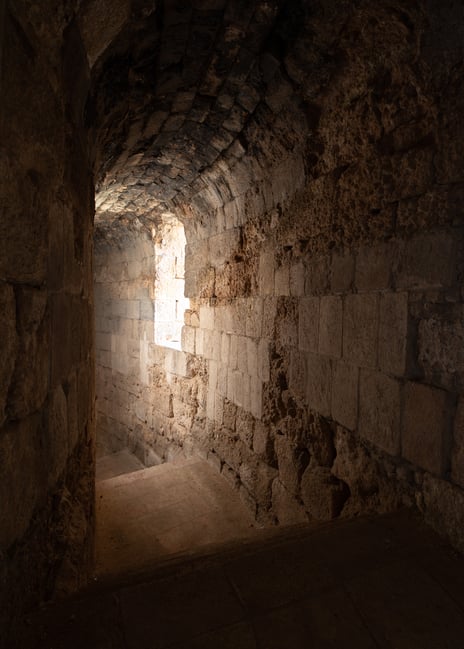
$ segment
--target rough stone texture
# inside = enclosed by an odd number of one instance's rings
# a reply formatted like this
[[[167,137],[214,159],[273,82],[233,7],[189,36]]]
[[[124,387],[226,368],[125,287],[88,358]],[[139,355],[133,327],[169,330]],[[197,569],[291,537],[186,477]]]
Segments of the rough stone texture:
[[[405,396],[402,439],[402,452],[404,457],[413,463],[437,476],[442,476],[445,467],[450,419],[449,397],[445,391],[416,383],[410,382],[405,386]]]
[[[343,357],[348,360],[363,367],[375,367],[377,363],[377,340],[378,318],[378,297],[374,294],[366,295],[349,295],[345,298],[343,322]]]
[[[452,480],[460,486],[464,488],[464,399],[461,397],[458,404],[454,421],[454,428],[451,471]]]
[[[308,468],[302,476],[301,485],[301,497],[309,515],[319,521],[330,520],[338,516],[341,512],[346,501],[349,496],[349,490],[347,485],[332,475],[329,469],[320,468],[316,469]]]
[[[333,379],[331,409],[333,419],[341,424],[346,428],[352,430],[356,429],[358,417],[358,391],[359,369],[342,361],[333,364]]]
[[[0,328],[6,351],[0,374],[0,420],[7,429],[38,416],[43,444],[39,467],[52,467],[37,483],[37,502],[24,489],[24,513],[14,546],[5,581],[1,611],[8,620],[28,588],[31,603],[52,590],[60,561],[72,575],[91,528],[93,349],[91,278],[93,177],[96,181],[96,326],[99,427],[111,431],[115,445],[129,442],[140,456],[168,459],[180,452],[212,454],[263,523],[275,521],[271,487],[278,479],[299,505],[303,474],[307,507],[316,511],[315,494],[321,493],[321,516],[351,515],[425,501],[424,486],[439,476],[427,493],[427,515],[459,544],[457,521],[462,513],[462,490],[457,476],[459,433],[453,441],[451,416],[463,389],[462,314],[464,165],[463,160],[462,6],[449,0],[377,2],[249,3],[246,9],[233,3],[130,3],[76,3],[51,1],[0,4],[3,19],[1,136],[0,303],[7,316]],[[160,236],[167,218],[182,221],[187,239],[185,292],[191,301],[181,350],[153,344],[152,267],[132,252]],[[39,567],[31,588],[25,577],[34,561]],[[22,445],[13,451],[35,466]],[[355,383],[360,385],[357,428]],[[10,465],[11,484],[20,482]],[[453,512],[444,502],[452,492]]]
[[[347,484],[351,493],[342,508],[328,504],[323,515],[350,515],[419,502],[422,488],[412,468],[411,432],[405,433],[404,420],[417,422],[404,384],[412,380],[433,391],[440,387],[453,405],[464,387],[461,355],[463,246],[462,217],[463,187],[460,116],[464,107],[459,50],[461,15],[450,1],[443,10],[437,2],[367,4],[353,0],[341,5],[337,2],[249,7],[246,20],[220,2],[200,26],[201,10],[163,8],[149,35],[138,11],[95,63],[91,91],[97,154],[97,230],[111,245],[128,224],[152,234],[168,213],[182,220],[186,234],[186,293],[192,301],[183,338],[183,355],[155,351],[149,342],[144,381],[153,395],[133,389],[121,414],[120,440],[129,426],[134,441],[142,428],[144,441],[167,457],[173,444],[213,455],[262,520],[285,519],[284,507],[300,516],[301,476],[314,491],[337,492],[333,476]],[[279,470],[272,495],[246,472],[258,462]],[[449,425],[435,434],[442,471],[451,466],[452,440]],[[103,365],[112,356],[101,338]],[[225,34],[231,35],[226,49],[215,48]],[[141,42],[140,50],[125,57],[133,42]],[[459,437],[456,432],[453,463],[457,466]],[[137,379],[137,365],[121,368]],[[422,471],[436,470],[421,459]],[[125,14],[118,4],[117,21]],[[156,60],[145,54],[157,50]]]
[[[407,365],[408,325],[408,297],[407,293],[388,293],[380,296],[379,333],[379,345],[378,350],[379,368],[384,372],[398,376],[402,376],[406,373]]]
[[[398,381],[380,373],[361,370],[359,386],[359,431],[360,435],[391,455],[398,455],[400,450],[401,387]]]
[[[94,482],[93,478],[94,394],[92,314],[92,245],[93,187],[82,108],[86,100],[88,73],[86,55],[71,16],[51,0],[38,7],[28,3],[2,4],[0,8],[0,71],[2,102],[0,108],[0,188],[1,202],[0,233],[0,297],[2,356],[0,375],[0,509],[1,513],[0,552],[1,557],[0,606],[1,643],[9,646],[9,638],[22,614],[56,592],[69,592],[84,585],[90,574],[93,550]]]

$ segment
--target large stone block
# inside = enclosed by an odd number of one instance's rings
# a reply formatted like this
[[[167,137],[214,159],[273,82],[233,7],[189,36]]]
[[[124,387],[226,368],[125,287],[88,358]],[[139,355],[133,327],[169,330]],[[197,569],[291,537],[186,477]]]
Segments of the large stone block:
[[[290,266],[290,295],[298,297],[304,296],[305,292],[305,283],[306,269],[302,261],[298,262]]]
[[[258,343],[256,340],[249,338],[245,338],[247,351],[247,368],[246,373],[252,377],[256,377],[259,376],[258,367],[258,360],[259,356],[258,351]]]
[[[250,380],[250,411],[255,418],[259,420],[261,419],[263,410],[263,388],[262,383],[258,378],[254,378]]]
[[[452,304],[444,305],[440,304],[433,315],[420,321],[418,333],[418,360],[426,381],[431,382],[452,391],[462,392],[464,388],[464,308],[462,304]]]
[[[272,484],[272,509],[278,520],[279,524],[284,525],[290,525],[308,523],[308,516],[303,505],[295,496],[288,492],[285,487],[277,477]]]
[[[67,401],[62,387],[58,386],[51,395],[49,402],[47,425],[44,438],[47,457],[49,458],[48,467],[48,484],[51,488],[56,482],[63,471],[67,462],[69,453],[68,417],[67,410]]]
[[[360,375],[359,394],[359,431],[360,435],[391,455],[398,455],[400,451],[400,444],[401,432],[400,427],[401,405],[401,387],[399,382],[381,373],[361,369]]]
[[[0,310],[4,316],[0,325],[0,333],[4,350],[3,363],[0,373],[0,395],[0,422],[2,418],[2,409],[1,404],[2,396],[7,394],[7,390],[1,389],[13,362],[15,364],[14,373],[9,387],[8,402],[8,414],[10,419],[18,419],[37,411],[45,401],[48,392],[50,363],[50,323],[47,308],[47,295],[45,290],[39,290],[26,287],[16,288],[16,314],[12,309],[14,305],[14,300],[8,305],[3,299],[3,306]],[[16,362],[15,361],[15,316],[18,338]]]
[[[39,434],[40,417],[35,415],[27,419],[10,423],[3,429],[0,438],[0,469],[2,477],[0,484],[1,517],[0,534],[0,549],[3,553],[10,547],[14,540],[20,538],[28,528],[35,505],[43,496],[41,485],[47,484],[48,461],[41,463],[40,439]]]
[[[270,346],[269,341],[265,339],[261,339],[258,344],[258,357],[257,361],[258,365],[258,377],[262,380],[260,381],[266,382],[270,380]]]
[[[409,289],[426,288],[439,288],[453,285],[457,280],[458,267],[456,261],[457,245],[456,234],[452,231],[442,231],[417,234],[407,242],[401,255],[399,268],[396,280],[396,285],[401,288]]]
[[[279,474],[279,479],[289,493],[294,496],[298,494],[301,477],[309,463],[310,458],[309,453],[306,449],[292,442],[284,435],[276,435],[274,443],[278,466]]]
[[[261,253],[259,261],[259,285],[260,295],[265,296],[270,296],[274,295],[274,253],[271,251],[266,251]]]
[[[239,470],[240,479],[242,483],[253,496],[259,505],[266,507],[270,506],[272,495],[272,484],[277,475],[277,470],[262,462],[251,459],[242,463]]]
[[[305,295],[319,295],[326,294],[329,289],[329,262],[328,257],[323,256],[313,258],[307,266],[305,282]]]
[[[200,327],[203,329],[214,330],[214,308],[207,306],[200,306]]]
[[[283,265],[276,268],[274,277],[275,283],[275,287],[274,292],[276,296],[290,296],[290,270],[288,265]]]
[[[351,290],[354,278],[354,256],[348,252],[338,252],[332,254],[330,269],[331,271],[330,275],[331,279],[330,283],[331,289],[334,293],[345,293]]]
[[[292,393],[300,397],[304,397],[306,392],[306,357],[298,350],[291,350],[290,355],[290,359],[288,372],[289,388]]]
[[[404,376],[406,369],[408,337],[408,294],[405,292],[389,293],[380,295],[379,330],[378,354],[379,368],[383,371],[398,376]]]
[[[461,553],[464,552],[464,493],[462,489],[445,480],[437,478],[429,474],[425,474],[423,484],[424,508],[425,519],[428,524],[432,525],[439,534],[448,538],[453,545],[458,548]]]
[[[390,287],[393,268],[396,267],[398,255],[398,244],[394,243],[380,243],[361,247],[356,256],[355,285],[358,291],[382,290]]]
[[[402,441],[402,455],[412,463],[438,476],[442,475],[446,467],[447,458],[446,453],[447,439],[449,424],[449,396],[445,391],[415,382],[408,382],[405,389]]]
[[[342,351],[342,337],[343,311],[342,298],[337,296],[325,296],[320,299],[319,339],[319,352],[333,357],[340,358]]]
[[[307,354],[306,359],[306,401],[309,407],[324,416],[330,416],[331,412],[332,371],[332,361],[325,357],[319,356],[315,354]]]
[[[332,394],[331,409],[333,419],[341,424],[349,430],[355,430],[357,426],[358,404],[358,387],[359,369],[355,366],[346,363],[342,361],[333,362],[333,375]]]
[[[238,368],[241,372],[246,373],[247,371],[247,338],[243,336],[239,336],[237,343],[237,362]]]
[[[167,417],[173,417],[172,404],[172,395],[171,391],[168,386],[163,386],[162,385],[153,387],[151,400],[155,409],[160,412]]]
[[[262,334],[263,304],[262,298],[250,298],[245,301],[245,332],[246,336],[254,338],[259,338]]]
[[[239,248],[241,233],[240,228],[234,228],[225,231],[210,238],[209,243],[209,261],[213,266],[217,267],[222,265],[234,255],[235,251]]]
[[[317,352],[318,348],[319,328],[319,298],[315,297],[302,298],[299,303],[298,326],[298,348],[302,351],[306,351]]]
[[[454,430],[451,463],[451,479],[462,487],[464,487],[464,397],[461,396],[457,408],[454,420]]]
[[[343,323],[343,358],[348,361],[364,367],[375,367],[377,362],[378,304],[378,296],[373,294],[353,295],[345,296]]]
[[[301,498],[304,504],[305,509],[312,518],[321,521],[327,521],[339,516],[345,503],[349,496],[349,490],[346,484],[331,474],[330,469],[319,467],[313,467],[309,466],[303,474],[301,482]]]

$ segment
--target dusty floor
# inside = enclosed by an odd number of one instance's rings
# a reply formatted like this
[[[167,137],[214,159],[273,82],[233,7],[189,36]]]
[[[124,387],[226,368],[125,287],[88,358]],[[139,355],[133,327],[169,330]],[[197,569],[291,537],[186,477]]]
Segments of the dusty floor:
[[[296,527],[267,534],[253,528],[245,541],[248,522],[236,505],[234,493],[201,463],[191,461],[181,466],[161,467],[99,482],[100,504],[99,552],[101,576],[86,594],[45,608],[27,625],[20,649],[168,649],[377,649],[464,649],[464,561],[408,511],[386,516],[336,521],[316,527]],[[235,533],[225,546],[197,546],[198,553],[181,554],[188,541],[181,542],[181,529],[195,542],[201,529],[209,541]],[[154,554],[161,553],[142,574],[135,574],[141,554],[150,551],[147,532],[152,527]],[[152,488],[158,493],[157,507],[149,508],[141,497]],[[115,543],[109,529],[123,531],[127,522],[126,541],[134,546]],[[203,506],[210,509],[194,515],[195,498],[210,493]],[[222,519],[217,508],[229,501],[231,505]],[[174,559],[161,554],[170,548],[178,553]],[[123,570],[115,584],[118,556]],[[108,543],[109,556],[104,556],[103,543]],[[161,531],[161,520],[171,521]],[[216,537],[213,522],[217,521],[218,529]]]
[[[126,451],[102,458],[98,461],[96,490],[97,512],[96,544],[97,548],[97,578],[137,572],[165,557],[191,552],[212,544],[219,544],[256,536],[259,532],[249,511],[241,501],[237,493],[205,461],[194,459],[163,464],[144,469],[137,459]],[[133,472],[121,475],[124,468]]]

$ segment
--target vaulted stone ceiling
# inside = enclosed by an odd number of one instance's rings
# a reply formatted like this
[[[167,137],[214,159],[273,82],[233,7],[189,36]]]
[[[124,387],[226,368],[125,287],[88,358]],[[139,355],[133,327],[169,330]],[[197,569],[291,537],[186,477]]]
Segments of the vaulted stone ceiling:
[[[97,178],[96,222],[106,224],[133,216],[150,225],[162,213],[185,207],[206,188],[211,200],[228,201],[240,191],[240,177],[231,170],[248,153],[246,167],[239,173],[251,176],[261,170],[259,161],[280,155],[280,148],[290,149],[299,143],[302,128],[301,117],[288,122],[289,114],[280,114],[283,102],[294,93],[293,81],[278,61],[286,55],[286,44],[298,31],[303,13],[296,2],[261,1],[213,0],[155,2],[145,1],[109,3],[107,7],[90,2],[81,9],[81,24],[92,69],[92,93],[86,109],[88,122],[94,129]],[[273,131],[274,144],[268,140],[269,130]]]

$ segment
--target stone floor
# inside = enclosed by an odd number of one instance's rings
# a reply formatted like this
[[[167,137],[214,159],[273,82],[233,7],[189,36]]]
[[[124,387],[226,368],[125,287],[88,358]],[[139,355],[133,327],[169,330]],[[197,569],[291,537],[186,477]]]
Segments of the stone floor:
[[[97,578],[118,577],[139,572],[161,559],[181,554],[188,554],[214,544],[221,544],[252,537],[260,533],[249,510],[241,501],[237,493],[207,462],[198,459],[180,460],[175,463],[167,463],[121,475],[121,469],[125,466],[131,471],[137,464],[127,451],[99,460],[96,489],[97,511],[96,518]]]
[[[158,553],[163,539],[176,539],[171,547],[177,550],[175,558],[165,554],[137,573],[137,564],[123,564],[131,552],[114,543],[112,561],[104,557],[100,545],[100,576],[88,591],[72,599],[49,605],[28,621],[20,649],[316,649],[384,649],[464,649],[464,560],[409,511],[392,515],[336,521],[316,527],[294,527],[269,533],[251,528],[251,536],[243,522],[237,521],[237,536],[225,545],[197,546],[197,551],[183,552],[180,537],[153,527],[153,545]],[[110,516],[120,531],[137,510],[132,526],[145,529],[144,516],[151,516],[154,510],[144,508],[142,494],[149,491],[149,481],[154,480],[158,501],[167,507],[158,521],[169,520],[169,507],[178,508],[180,491],[189,484],[193,500],[212,476],[202,463],[188,462],[182,467],[163,468],[158,478],[150,478],[151,471],[104,480],[97,487],[106,507],[119,502]],[[174,516],[189,534],[205,513],[189,517],[183,504]],[[216,474],[209,490],[210,495],[221,489],[220,502],[227,492],[232,504],[236,496],[225,483],[219,488]],[[146,537],[142,544],[132,546],[132,553],[138,556],[149,548]],[[178,471],[185,472],[183,485],[172,486],[170,481]],[[110,540],[110,534],[100,530],[99,544]],[[213,525],[205,528],[206,538],[215,539]],[[117,576],[118,564],[110,563],[119,556],[122,562]],[[117,496],[106,493],[112,482]],[[160,491],[169,483],[172,494]],[[134,495],[121,497],[126,489]]]

